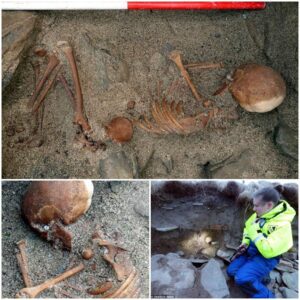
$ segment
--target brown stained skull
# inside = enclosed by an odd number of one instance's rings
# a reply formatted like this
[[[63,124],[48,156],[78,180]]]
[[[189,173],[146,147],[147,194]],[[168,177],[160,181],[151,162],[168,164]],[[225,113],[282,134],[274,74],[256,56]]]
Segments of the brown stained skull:
[[[264,113],[272,110],[282,103],[286,95],[286,86],[284,81],[280,74],[271,68],[267,66],[255,64],[246,64],[239,67],[234,71],[232,81],[229,85],[229,90],[237,102],[247,111],[254,112]]]
[[[35,230],[39,232],[42,237],[56,244],[60,244],[64,248],[71,250],[72,246],[72,234],[63,226],[73,223],[82,215],[87,211],[90,206],[93,192],[93,186],[92,182],[88,180],[82,181],[37,181],[32,183],[25,194],[22,201],[22,214],[31,227]]]

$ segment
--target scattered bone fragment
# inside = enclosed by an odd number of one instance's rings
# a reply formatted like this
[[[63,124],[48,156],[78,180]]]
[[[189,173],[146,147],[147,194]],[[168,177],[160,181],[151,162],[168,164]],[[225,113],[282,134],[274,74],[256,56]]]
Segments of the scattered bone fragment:
[[[84,269],[84,265],[82,263],[77,266],[71,269],[52,279],[47,280],[43,283],[39,285],[32,287],[27,287],[22,289],[16,294],[16,298],[33,298],[37,297],[40,293],[47,289],[52,287],[58,283],[78,273]]]
[[[113,285],[111,281],[108,281],[104,282],[98,285],[96,288],[90,289],[86,292],[88,292],[88,294],[93,295],[99,295],[104,293],[111,289]]]

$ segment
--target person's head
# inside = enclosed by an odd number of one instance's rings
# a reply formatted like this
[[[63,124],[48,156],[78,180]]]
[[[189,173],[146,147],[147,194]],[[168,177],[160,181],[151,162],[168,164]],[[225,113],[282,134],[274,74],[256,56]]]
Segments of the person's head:
[[[280,198],[279,194],[275,189],[271,188],[264,188],[254,193],[253,198],[253,210],[256,212],[258,217],[259,217],[273,209],[279,202]]]

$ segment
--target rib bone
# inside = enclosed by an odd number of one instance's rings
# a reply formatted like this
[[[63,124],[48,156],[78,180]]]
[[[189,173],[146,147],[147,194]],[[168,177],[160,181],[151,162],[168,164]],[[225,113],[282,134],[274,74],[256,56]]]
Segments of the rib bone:
[[[184,77],[188,84],[191,90],[195,97],[198,101],[201,101],[203,97],[199,94],[191,79],[182,62],[181,58],[181,54],[179,51],[175,50],[170,53],[169,58],[176,64],[182,75]]]
[[[29,287],[21,289],[16,295],[16,298],[34,298],[40,294],[40,293],[46,289],[50,288],[53,286],[69,277],[70,277],[76,274],[84,269],[84,265],[82,263],[78,265],[78,266],[71,269],[52,279],[47,280],[43,283],[37,286],[33,287]]]
[[[83,112],[83,99],[81,87],[77,67],[72,48],[66,41],[60,41],[62,42],[58,42],[58,46],[61,47],[67,59],[70,66],[75,88],[75,97],[76,101],[75,106],[75,110],[74,123],[80,125],[85,133],[89,133],[91,132],[91,128],[88,122],[85,118]]]
[[[121,285],[120,287],[115,290],[111,292],[106,292],[108,293],[104,294],[104,298],[133,298],[133,296],[137,297],[140,291],[139,289],[139,285],[140,281],[139,279],[138,272],[134,268],[127,278]]]

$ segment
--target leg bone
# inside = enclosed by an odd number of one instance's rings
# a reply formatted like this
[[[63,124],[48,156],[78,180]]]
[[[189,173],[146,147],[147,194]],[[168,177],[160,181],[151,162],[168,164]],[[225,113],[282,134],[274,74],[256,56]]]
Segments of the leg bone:
[[[74,82],[75,90],[75,97],[76,101],[75,108],[75,112],[74,123],[78,124],[82,127],[83,131],[87,133],[91,132],[91,128],[89,124],[85,118],[83,114],[83,99],[80,82],[77,67],[72,48],[71,47],[66,41],[65,41],[57,43],[59,47],[61,47],[66,57],[71,68],[72,77]]]
[[[53,54],[50,54],[49,57],[49,61],[45,71],[42,78],[41,78],[36,87],[35,91],[32,96],[29,102],[29,105],[31,108],[42,89],[49,76],[50,76],[54,69],[59,63],[59,59]]]
[[[28,267],[28,263],[25,250],[26,245],[26,241],[24,240],[22,240],[17,243],[20,253],[17,254],[17,257],[20,269],[21,269],[22,276],[26,287],[30,287],[32,286],[32,282],[30,277],[29,274]]]
[[[52,279],[47,280],[43,283],[37,286],[33,287],[29,287],[21,289],[16,295],[16,298],[34,298],[40,294],[40,293],[46,289],[50,288],[53,286],[69,277],[70,277],[76,274],[84,269],[84,265],[82,263],[78,265],[78,266],[71,269]]]

